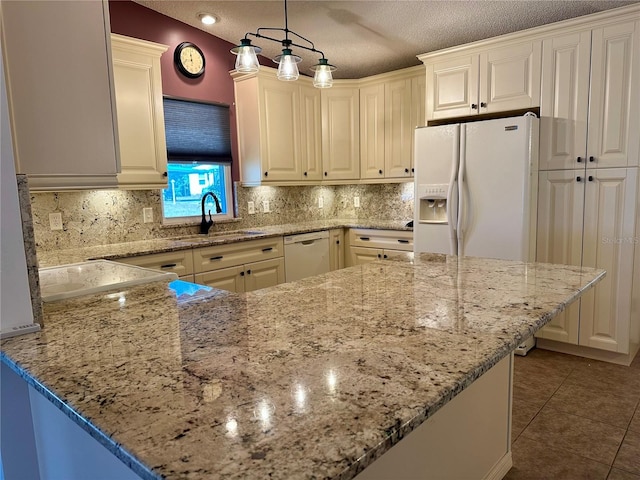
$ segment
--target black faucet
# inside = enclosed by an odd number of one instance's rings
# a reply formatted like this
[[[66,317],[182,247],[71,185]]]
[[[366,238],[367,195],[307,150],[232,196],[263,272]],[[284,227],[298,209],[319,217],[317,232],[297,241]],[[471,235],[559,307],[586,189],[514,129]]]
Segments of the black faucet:
[[[202,207],[202,219],[200,227],[200,234],[206,235],[213,224],[214,223],[211,216],[211,212],[209,209],[209,220],[206,219],[205,214],[205,204],[206,198],[210,195],[214,199],[216,206],[216,211],[218,214],[222,212],[222,210],[218,199],[213,192],[208,192],[203,195],[201,203]]]

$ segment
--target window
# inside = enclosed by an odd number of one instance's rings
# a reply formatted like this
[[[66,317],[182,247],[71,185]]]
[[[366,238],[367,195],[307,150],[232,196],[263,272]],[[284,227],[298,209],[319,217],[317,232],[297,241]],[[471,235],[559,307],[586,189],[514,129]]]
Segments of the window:
[[[207,216],[210,210],[212,217],[218,220],[233,217],[231,179],[231,152],[229,106],[164,97],[164,107],[168,162],[168,187],[162,191],[162,200],[164,223],[183,223],[201,219],[201,200],[204,193],[211,192],[219,199],[222,212],[217,214],[213,199],[208,196],[205,208]]]

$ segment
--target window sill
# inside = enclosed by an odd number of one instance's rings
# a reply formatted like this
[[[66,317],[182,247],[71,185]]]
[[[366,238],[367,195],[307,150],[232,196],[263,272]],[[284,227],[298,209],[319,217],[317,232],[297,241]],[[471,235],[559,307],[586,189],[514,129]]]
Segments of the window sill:
[[[200,219],[196,220],[194,219],[193,221],[178,223],[172,223],[168,224],[162,223],[160,226],[161,229],[171,229],[198,226],[200,225],[201,221]],[[242,221],[242,218],[231,218],[227,219],[218,220],[214,221],[214,225],[229,224],[238,223]]]

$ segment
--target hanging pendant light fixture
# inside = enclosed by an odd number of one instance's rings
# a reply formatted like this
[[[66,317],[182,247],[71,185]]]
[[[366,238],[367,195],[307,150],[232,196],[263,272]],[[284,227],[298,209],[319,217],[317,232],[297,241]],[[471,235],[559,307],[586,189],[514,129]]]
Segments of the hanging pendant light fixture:
[[[317,64],[310,69],[315,72],[313,85],[318,88],[330,88],[333,83],[332,72],[336,70],[335,66],[329,64],[322,51],[316,49],[312,41],[288,29],[288,19],[287,0],[284,0],[285,28],[260,28],[254,33],[247,33],[238,46],[234,47],[230,52],[237,55],[235,66],[237,71],[245,73],[252,73],[259,70],[259,63],[256,55],[262,51],[260,47],[252,45],[248,36],[252,36],[281,43],[283,48],[281,53],[272,60],[278,64],[277,78],[284,81],[296,81],[299,77],[298,64],[303,60],[300,56],[293,54],[291,47],[301,48],[322,55]],[[280,40],[264,35],[262,31],[275,31],[284,32],[285,38]],[[290,35],[295,37],[306,44],[296,43],[290,39]]]

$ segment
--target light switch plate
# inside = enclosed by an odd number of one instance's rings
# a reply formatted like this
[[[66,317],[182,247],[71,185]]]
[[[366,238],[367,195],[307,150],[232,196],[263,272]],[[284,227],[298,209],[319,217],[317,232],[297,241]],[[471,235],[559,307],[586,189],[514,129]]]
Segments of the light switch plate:
[[[62,214],[59,212],[49,213],[50,229],[53,231],[58,230],[62,230],[63,228],[62,218]]]
[[[247,205],[248,209],[248,214],[255,214],[255,204],[253,201],[249,201]]]
[[[263,203],[263,212],[265,213],[269,213],[270,211],[270,207],[269,202],[268,200],[264,200]]]
[[[323,198],[324,197],[320,196],[318,198],[318,208],[323,208],[324,204]]]
[[[152,223],[153,221],[153,209],[150,207],[146,207],[144,208],[143,209],[143,223]]]
[[[355,196],[353,200],[354,202],[354,206],[355,208],[359,208],[360,206],[360,198],[357,196]]]

